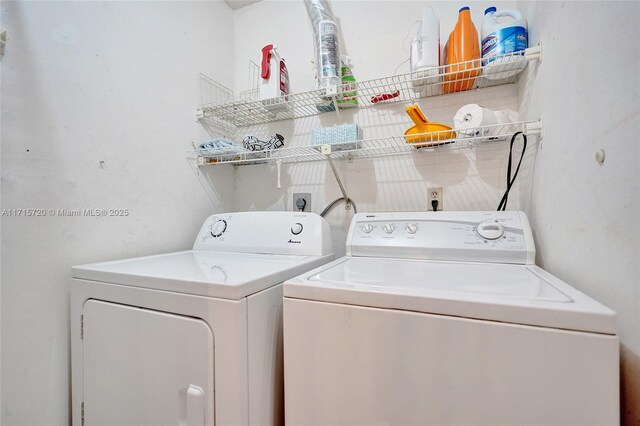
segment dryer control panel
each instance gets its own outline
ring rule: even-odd
[[[451,212],[382,213],[363,213],[355,215],[352,221],[347,240],[347,255],[364,256],[408,258],[454,261],[530,264],[535,264],[535,248],[527,216],[522,212],[515,211],[495,212]]]
[[[269,212],[243,212],[212,215],[204,223],[194,243],[194,250],[202,250],[225,251],[243,253],[262,253],[296,255],[308,255],[321,256],[333,253],[333,249],[330,228],[325,219],[314,213],[273,211]]]

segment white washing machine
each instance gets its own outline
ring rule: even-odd
[[[246,212],[210,216],[201,228],[192,250],[174,253],[73,267],[71,288],[72,394],[73,425],[278,425],[283,423],[282,308],[282,282],[334,259],[328,223],[316,214],[284,212]]]
[[[518,212],[360,213],[353,218],[347,241],[347,256],[284,283],[285,406],[287,425],[544,425],[611,425],[619,423],[619,343],[614,312],[534,265],[535,248],[526,216]]]

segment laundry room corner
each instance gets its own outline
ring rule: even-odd
[[[31,209],[33,216],[2,216],[1,316],[2,334],[2,424],[70,424],[69,270],[75,264],[189,248],[198,230],[193,226],[214,212],[233,210],[233,171],[219,169],[204,178],[215,182],[216,193],[204,188],[185,154],[192,140],[200,140],[208,135],[193,117],[193,108],[199,101],[199,72],[208,72],[231,84],[234,75],[230,66],[233,54],[233,11],[221,2],[180,3],[92,2],[2,2],[2,29],[9,36],[0,64],[2,71],[2,153],[2,209]]]
[[[544,58],[530,93],[520,93],[521,105],[531,117],[541,117],[544,128],[535,166],[530,215],[538,252],[537,263],[616,311],[619,319],[621,343],[621,373],[622,421],[629,425],[640,425],[640,277],[638,258],[640,251],[640,229],[637,225],[637,215],[640,210],[640,170],[637,166],[640,158],[640,146],[637,141],[640,130],[640,101],[639,97],[640,53],[633,37],[611,39],[609,29],[615,27],[620,34],[634,32],[640,15],[640,2],[543,2],[519,1],[518,6],[530,21],[530,43],[541,44]],[[625,58],[625,66],[606,67],[621,57]],[[598,19],[598,25],[584,25],[589,19]],[[563,72],[553,70],[557,63],[562,63]]]

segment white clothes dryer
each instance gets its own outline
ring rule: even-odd
[[[287,425],[482,425],[515,424],[542,425],[575,424],[611,425],[619,423],[619,343],[614,312],[534,265],[535,249],[527,217],[518,212],[359,213],[353,218],[347,240],[347,256],[284,283],[285,404]]]
[[[328,222],[316,214],[285,212],[247,212],[213,215],[207,219],[199,232],[192,250],[174,253],[73,267],[72,271],[71,294],[72,373],[72,412],[74,425],[279,425],[283,423],[282,304],[282,282],[334,259]]]

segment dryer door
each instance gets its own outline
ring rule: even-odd
[[[83,310],[83,369],[84,425],[214,425],[214,339],[210,327],[202,320],[145,309],[94,300],[85,302]]]

